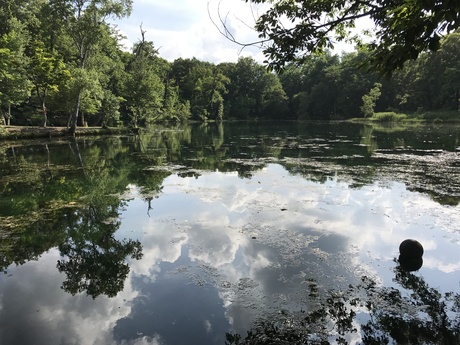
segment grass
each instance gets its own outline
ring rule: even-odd
[[[431,111],[414,113],[412,114],[398,113],[390,111],[391,112],[380,112],[374,113],[373,117],[367,118],[353,118],[352,121],[355,122],[362,122],[369,123],[367,122],[378,123],[401,123],[408,122],[412,123],[417,122],[437,123],[450,122],[460,122],[460,111]]]
[[[414,119],[409,117],[409,115],[401,113],[389,112],[378,112],[373,115],[369,120],[375,122],[399,122],[414,121]]]
[[[431,122],[460,122],[460,111],[451,110],[449,111],[429,111],[421,113],[419,116],[426,121]]]

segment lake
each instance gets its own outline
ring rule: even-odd
[[[460,125],[375,126],[346,123],[240,123],[185,126],[171,130],[155,130],[135,136],[78,138],[74,140],[0,142],[0,303],[0,344],[138,344],[404,344],[460,344]],[[399,244],[406,239],[415,239],[424,246],[423,257],[399,258]]]

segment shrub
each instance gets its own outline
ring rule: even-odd
[[[374,114],[371,119],[372,121],[381,122],[399,122],[408,120],[408,115],[404,114],[400,114],[393,112],[381,112],[377,113],[374,113]]]

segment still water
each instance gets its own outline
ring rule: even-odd
[[[460,342],[460,126],[376,127],[353,124],[260,124],[239,123],[188,127],[147,133],[140,136],[80,138],[75,141],[45,141],[0,143],[0,296],[0,344],[82,344],[336,344],[340,343],[357,344],[456,344]],[[424,247],[423,262],[409,269],[399,264],[399,244],[408,237],[418,240]]]

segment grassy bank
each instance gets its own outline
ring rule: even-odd
[[[0,126],[0,140],[13,140],[20,139],[43,138],[53,138],[70,136],[68,129],[65,127],[45,127],[47,128],[31,126]],[[76,129],[75,136],[98,135],[125,134],[130,132],[130,130],[125,128],[120,128],[82,127]]]
[[[365,118],[354,118],[350,121],[357,122],[372,122],[385,123],[418,122],[436,123],[439,122],[460,122],[460,111],[434,111],[432,112],[423,112],[411,114],[398,113],[394,112],[380,112],[374,113],[373,117]]]

